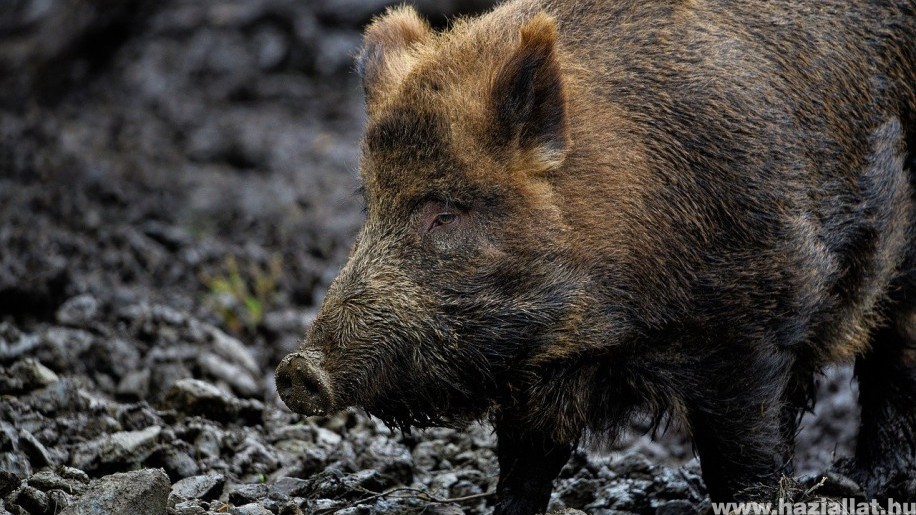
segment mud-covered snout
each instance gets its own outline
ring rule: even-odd
[[[307,415],[317,415],[326,414],[333,410],[333,394],[328,374],[321,367],[321,354],[313,351],[298,351],[289,354],[281,362],[277,368],[275,377],[277,389],[280,397],[283,401],[292,411]]]

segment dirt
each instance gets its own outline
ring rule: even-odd
[[[305,333],[326,287],[343,262],[362,217],[357,195],[358,140],[364,117],[359,83],[350,71],[361,28],[386,2],[263,0],[135,0],[113,3],[102,0],[9,0],[0,21],[0,513],[159,513],[179,514],[412,513],[489,513],[497,474],[494,436],[485,422],[463,430],[435,429],[401,435],[356,410],[317,419],[291,414],[276,397],[272,369]],[[709,504],[688,439],[676,427],[652,440],[636,421],[633,432],[612,448],[577,452],[557,482],[551,509],[575,508],[594,513],[693,513]],[[850,455],[857,417],[848,367],[828,372],[816,411],[799,438],[799,471],[816,478],[837,458]],[[442,27],[449,16],[485,9],[487,1],[420,2],[423,11]]]

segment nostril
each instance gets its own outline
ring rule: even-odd
[[[292,394],[292,376],[289,372],[288,368],[284,366],[286,359],[278,366],[275,376],[276,388],[281,399],[285,402]]]
[[[326,373],[314,363],[313,359],[302,352],[294,352],[285,357],[278,366],[275,377],[278,394],[285,404],[293,411],[309,415],[323,414],[331,409],[331,393]]]

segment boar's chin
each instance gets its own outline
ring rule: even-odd
[[[444,427],[460,429],[472,422],[480,419],[485,415],[486,409],[474,414],[469,412],[463,413],[432,413],[416,410],[406,406],[399,409],[387,406],[381,410],[367,406],[366,410],[368,414],[379,419],[388,427],[409,433],[412,428],[421,429],[433,427]]]
[[[394,399],[376,400],[363,406],[368,413],[384,422],[387,426],[407,432],[412,428],[445,427],[461,428],[474,421],[483,418],[488,412],[491,406],[483,399],[474,400],[449,398],[446,393],[438,396],[424,396],[420,398],[399,397]]]

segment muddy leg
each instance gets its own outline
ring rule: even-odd
[[[688,399],[688,418],[695,448],[699,456],[703,478],[713,502],[738,501],[768,501],[778,484],[785,453],[780,421],[781,417],[783,382],[779,380],[779,366],[763,361],[745,369],[750,374],[740,381],[735,381],[734,371],[709,371],[704,384],[696,386],[694,395]]]
[[[916,316],[916,310],[882,328],[873,335],[871,350],[857,361],[855,370],[860,389],[861,421],[855,456],[854,477],[861,483],[869,498],[908,500],[916,499],[916,485],[912,482],[916,475],[916,333],[916,326]]]
[[[518,420],[502,418],[496,421],[496,430],[498,438],[498,457],[500,472],[497,493],[496,515],[531,515],[545,512],[548,504],[553,486],[553,481],[569,458],[573,449],[572,445],[554,443],[547,436],[526,434]]]
[[[805,412],[811,410],[814,404],[816,388],[813,372],[806,368],[795,371],[791,380],[783,396],[783,404],[781,412],[780,429],[784,448],[782,474],[789,476],[794,475],[794,458],[795,440],[801,419]]]

